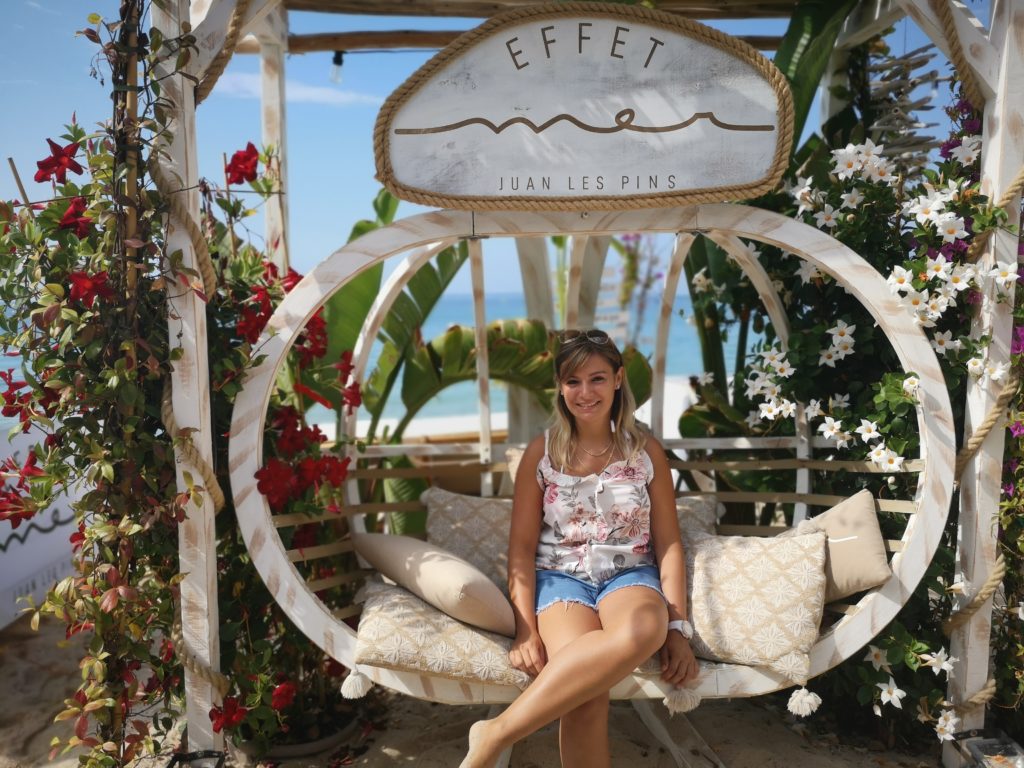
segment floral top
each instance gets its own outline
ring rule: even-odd
[[[651,503],[647,487],[654,474],[653,464],[645,450],[631,459],[613,462],[600,473],[581,477],[566,474],[554,468],[546,450],[538,465],[537,478],[543,492],[543,519],[536,557],[536,568],[544,570],[559,570],[592,583],[604,582],[620,571],[640,565],[653,565],[655,561],[650,545],[650,523]]]

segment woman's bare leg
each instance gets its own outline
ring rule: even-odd
[[[661,647],[666,637],[668,616],[663,598],[655,591],[642,586],[620,588],[602,600],[599,613],[602,628],[577,637],[551,658],[534,682],[496,719],[476,723],[470,730],[469,751],[460,768],[491,768],[503,749],[601,694],[606,693],[638,665]]]

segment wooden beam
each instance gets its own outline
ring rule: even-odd
[[[362,31],[292,35],[288,36],[288,54],[294,54],[334,51],[417,49],[437,50],[446,46],[466,31],[464,30],[393,30],[389,31]],[[782,37],[771,35],[748,35],[738,37],[760,51],[777,51]],[[259,41],[253,34],[238,42],[236,53],[256,54],[260,52]]]
[[[195,76],[202,79],[225,42],[229,24],[238,0],[195,0],[190,7],[190,20],[196,40],[196,53],[194,65]],[[282,5],[280,0],[250,0],[243,19],[239,37],[239,41],[269,14]]]
[[[270,197],[265,206],[264,227],[267,256],[285,275],[289,265],[288,234],[288,194],[286,121],[285,57],[287,42],[287,17],[283,7],[279,6],[262,21],[256,32],[260,45],[261,77],[261,107],[262,141],[265,146],[273,146],[276,150],[276,166],[273,170],[277,177],[277,194]]]
[[[855,8],[845,21],[835,45],[836,50],[848,50],[861,44],[882,33],[906,15],[905,10],[894,0],[866,0]]]

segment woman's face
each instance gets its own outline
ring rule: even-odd
[[[568,409],[579,425],[587,423],[600,424],[608,424],[616,390],[621,386],[623,372],[621,368],[617,371],[613,370],[611,363],[599,354],[591,354],[578,368],[570,373],[560,382],[559,389]]]

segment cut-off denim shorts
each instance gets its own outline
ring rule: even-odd
[[[579,603],[596,611],[599,603],[604,597],[621,588],[635,586],[642,586],[655,590],[664,600],[658,568],[653,565],[642,565],[623,570],[602,583],[596,584],[575,577],[561,571],[538,569],[536,575],[535,606],[537,615],[555,603]]]

